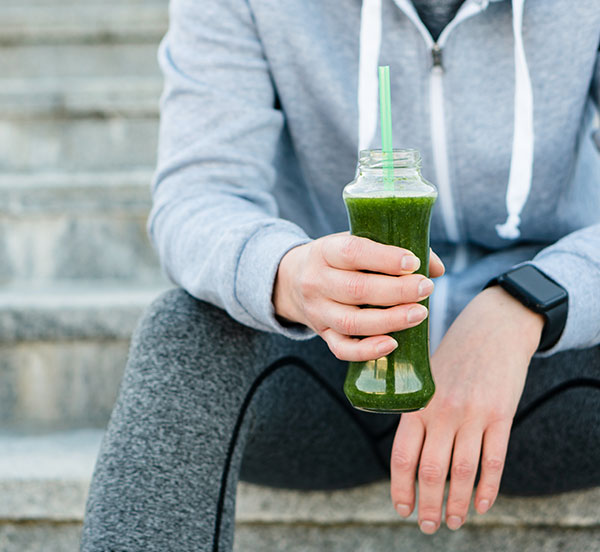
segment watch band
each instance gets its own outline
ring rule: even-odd
[[[546,317],[546,323],[542,332],[540,343],[538,347],[538,351],[544,351],[550,349],[558,340],[564,328],[568,312],[568,302],[565,301],[544,312],[540,312]]]
[[[544,351],[549,349],[557,342],[561,335],[565,325],[568,313],[568,296],[565,289],[545,274],[535,266],[530,265],[538,273],[557,288],[564,293],[564,299],[558,303],[551,307],[544,307],[540,305],[538,300],[531,297],[536,294],[528,289],[519,292],[515,285],[511,281],[511,273],[516,271],[517,269],[510,270],[489,281],[486,285],[484,289],[494,285],[498,285],[532,311],[544,315],[545,322],[537,351]]]

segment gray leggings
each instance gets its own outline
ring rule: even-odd
[[[132,341],[129,360],[118,399],[101,448],[88,499],[82,545],[82,551],[231,551],[233,541],[235,492],[238,479],[271,486],[302,489],[335,489],[359,485],[389,477],[388,459],[398,416],[361,413],[350,407],[341,390],[347,366],[331,355],[322,339],[298,342],[245,327],[232,320],[224,311],[193,298],[181,290],[171,290],[155,301],[142,317]],[[521,404],[514,423],[501,492],[522,495],[551,493],[600,485],[600,348],[561,354],[532,363]]]

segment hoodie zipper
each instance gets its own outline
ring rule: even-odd
[[[448,240],[455,244],[460,242],[460,234],[455,206],[450,182],[449,159],[447,147],[447,139],[445,119],[443,77],[444,71],[442,63],[442,47],[436,42],[431,46],[432,64],[430,72],[430,119],[433,154],[442,214]]]
[[[458,222],[457,210],[453,199],[450,177],[444,102],[444,84],[443,49],[452,30],[462,22],[482,11],[487,5],[487,0],[466,0],[459,10],[454,18],[443,30],[437,41],[434,41],[432,36],[419,17],[413,4],[408,0],[395,0],[397,5],[413,23],[422,36],[431,54],[432,62],[430,72],[429,92],[430,106],[430,121],[433,157],[438,189],[440,206],[444,226],[448,240],[455,244],[461,244],[462,238]],[[461,271],[466,265],[466,248],[459,246],[455,258],[451,272]]]
[[[452,21],[444,29],[436,42],[419,17],[414,6],[410,0],[394,0],[398,6],[413,23],[420,33],[431,53],[432,62],[430,72],[429,92],[430,102],[430,122],[434,163],[441,212],[445,230],[449,241],[457,245],[450,273],[461,272],[468,264],[467,249],[461,238],[457,214],[451,187],[445,118],[443,77],[444,73],[443,60],[443,49],[450,33],[458,24],[482,11],[487,5],[487,0],[466,0]],[[443,336],[448,298],[448,283],[447,276],[437,279],[436,290],[430,301],[430,310],[432,314],[430,324],[430,340],[432,352],[437,348]]]

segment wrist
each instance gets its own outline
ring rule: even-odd
[[[548,350],[558,341],[567,321],[568,313],[568,294],[566,289],[534,265],[525,264],[512,269],[498,276],[489,282],[486,287],[498,285],[515,298],[527,308],[535,313],[540,313],[544,318],[544,326],[538,346],[538,350]]]
[[[303,246],[296,246],[285,253],[279,264],[274,284],[273,290],[272,301],[276,316],[285,324],[303,323],[294,292],[294,279],[299,272],[300,262],[299,258],[301,255]]]
[[[546,321],[545,317],[541,314],[535,312],[524,305],[517,299],[511,295],[499,285],[493,285],[483,290],[479,295],[489,298],[493,303],[495,308],[504,311],[506,316],[520,336],[529,346],[532,355],[537,350]]]

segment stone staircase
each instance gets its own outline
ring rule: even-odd
[[[0,428],[9,431],[34,432],[104,427],[114,401],[127,352],[129,335],[143,307],[168,284],[162,275],[144,229],[150,202],[149,188],[156,153],[158,108],[161,80],[156,60],[156,47],[167,25],[167,1],[21,0],[4,0],[0,6],[0,350]]]
[[[600,550],[600,489],[548,498],[518,499],[501,498],[488,514],[479,517],[472,513],[470,521],[457,533],[442,528],[434,537],[423,536],[417,528],[414,516],[406,521],[400,520],[389,503],[387,484],[381,483],[347,491],[302,493],[261,488],[241,483],[238,492],[235,552],[331,552],[381,552],[417,550],[421,552],[464,551],[506,552],[594,552]],[[0,551],[54,552],[77,550],[83,508],[91,471],[102,434],[101,430],[77,430],[42,436],[5,435],[2,439],[4,454],[0,456],[0,520]]]
[[[117,392],[132,329],[142,309],[168,284],[161,274],[145,233],[145,222],[150,203],[149,186],[155,158],[160,77],[156,62],[156,47],[166,27],[167,0],[2,0],[0,7],[0,552],[64,552],[77,550],[86,492],[101,436]],[[600,552],[600,493],[596,490],[545,499],[503,499],[484,517],[475,516],[456,534],[444,529],[431,539],[420,534],[414,519],[401,521],[390,507],[385,483],[349,491],[330,493],[296,493],[240,485],[235,549],[239,552],[299,551],[482,550]]]
[[[156,47],[167,25],[167,0],[2,0],[0,7],[0,552],[76,551],[87,487],[102,431],[110,414],[126,359],[130,334],[143,308],[169,284],[162,275],[144,229],[150,202],[149,187],[156,155],[158,102],[162,84],[156,60]]]

